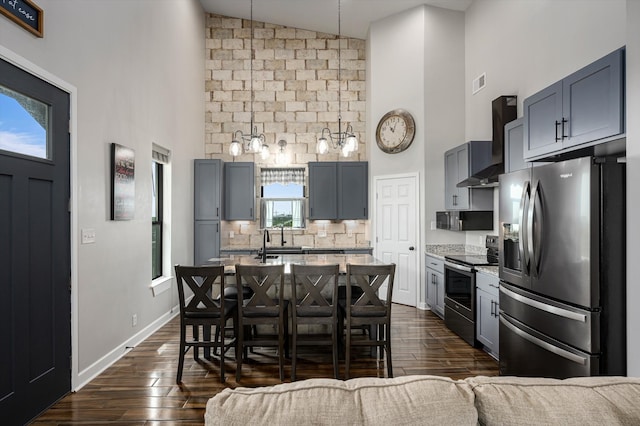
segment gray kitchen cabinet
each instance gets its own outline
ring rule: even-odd
[[[219,257],[220,247],[220,229],[222,182],[222,161],[217,159],[200,159],[194,161],[194,265],[200,265],[206,263],[207,259]]]
[[[480,271],[476,272],[476,332],[477,340],[482,343],[486,351],[497,359],[499,356],[499,277],[494,275]]]
[[[204,265],[209,259],[220,257],[220,221],[214,220],[200,220],[195,221],[194,230],[194,265]]]
[[[572,150],[582,145],[624,133],[624,48],[615,51],[524,100],[524,158],[528,160],[538,159]]]
[[[233,163],[225,163],[224,168],[224,220],[255,220],[255,175],[253,162],[235,162]]]
[[[491,141],[470,141],[445,152],[445,209],[450,210],[493,210],[493,188],[457,188],[457,184],[477,172],[492,164]]]
[[[368,219],[368,162],[309,162],[309,220],[335,220]]]
[[[337,162],[338,188],[337,192],[338,200],[338,219],[349,220],[368,219],[368,162]]]
[[[444,319],[445,312],[444,305],[444,294],[445,290],[444,285],[444,261],[436,257],[427,254],[425,257],[425,281],[425,293],[426,303],[435,314]]]
[[[525,169],[528,167],[528,163],[524,159],[524,118],[521,117],[506,124],[505,127],[505,149],[504,153],[505,161],[505,173],[509,173],[515,171]]]
[[[223,165],[222,161],[218,159],[199,159],[194,161],[194,220],[220,220],[221,215],[222,169]]]
[[[309,220],[326,219],[337,219],[338,211],[337,202],[338,204],[337,193],[337,162],[308,162],[309,178]]]

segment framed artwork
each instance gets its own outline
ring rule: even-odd
[[[112,142],[111,149],[111,179],[112,183],[111,188],[111,220],[133,220],[135,211],[135,154],[134,150]]]
[[[11,20],[36,36],[42,38],[43,36],[43,17],[44,13],[42,9],[31,0],[0,0],[0,14],[4,15]]]

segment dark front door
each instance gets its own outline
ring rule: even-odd
[[[69,392],[71,387],[70,221],[69,206],[70,193],[69,162],[69,94],[0,59],[0,347],[0,424],[24,424]]]

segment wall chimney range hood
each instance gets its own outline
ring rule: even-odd
[[[499,97],[492,101],[492,128],[493,132],[492,143],[492,164],[457,184],[456,187],[486,187],[498,185],[498,176],[504,172],[504,146],[505,138],[504,125],[517,118],[517,96],[505,96]]]

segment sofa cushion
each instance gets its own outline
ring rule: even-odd
[[[205,416],[205,425],[244,425],[267,424],[284,425],[307,424],[353,424],[380,425],[401,424],[440,425],[444,424],[477,425],[477,414],[473,403],[474,397],[469,386],[463,381],[455,381],[448,378],[432,376],[405,376],[391,379],[359,378],[344,381],[329,379],[312,379],[267,387],[226,389],[208,401]]]
[[[476,377],[464,380],[472,386],[476,398],[475,402],[480,424],[485,425],[584,425],[588,424],[607,425],[640,425],[640,378],[604,377],[574,378],[562,380],[538,378],[496,377]]]

